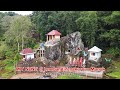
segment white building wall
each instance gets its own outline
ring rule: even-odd
[[[101,52],[89,52],[89,60],[92,60],[97,61],[101,56]],[[95,53],[95,56],[92,55],[92,53]]]
[[[55,39],[60,39],[60,36],[55,36]]]
[[[101,52],[98,53],[98,58],[102,57],[101,56]]]
[[[28,54],[26,55],[26,59],[31,59],[29,58],[34,59],[34,53],[30,54]]]

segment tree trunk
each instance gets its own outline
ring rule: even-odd
[[[17,39],[18,49],[18,53],[19,51],[19,42],[17,37]]]
[[[14,69],[14,73],[16,76],[16,63],[14,59],[14,67],[15,71]]]
[[[19,41],[18,43],[18,53],[19,51]]]
[[[24,43],[23,34],[22,36],[22,51],[24,47]]]

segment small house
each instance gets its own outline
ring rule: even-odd
[[[29,60],[34,59],[34,53],[32,49],[30,48],[25,48],[27,49],[23,49],[20,53],[20,55],[24,56],[23,57],[23,60]]]
[[[92,60],[97,62],[101,57],[101,51],[103,51],[96,46],[94,46],[94,47],[88,50],[89,56],[88,55],[88,60]]]
[[[56,30],[53,30],[47,34],[47,41],[56,39],[60,40],[61,33]]]

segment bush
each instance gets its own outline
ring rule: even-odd
[[[120,56],[120,50],[117,46],[116,48],[111,48],[106,52],[109,54],[113,55],[113,57],[118,58],[116,57]]]
[[[14,57],[14,61],[17,63],[20,59],[21,57],[19,53],[17,53]]]
[[[40,43],[39,43],[35,45],[34,48],[35,49],[37,49],[40,45]]]
[[[8,65],[6,67],[5,65],[5,70],[12,71],[16,68],[12,65],[13,66]]]
[[[15,62],[11,59],[5,59],[2,63],[5,65],[13,65],[14,63]]]
[[[14,55],[13,51],[9,50],[8,51],[7,50],[5,54],[6,58],[13,58]]]

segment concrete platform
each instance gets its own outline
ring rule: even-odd
[[[99,78],[103,78],[104,72],[105,71],[94,72],[96,71],[91,72],[93,71],[79,71],[76,73],[80,73],[78,74],[88,77],[92,77]]]

